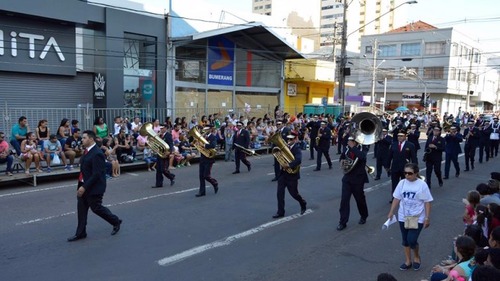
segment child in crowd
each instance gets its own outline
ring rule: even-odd
[[[147,163],[148,171],[156,171],[156,167],[157,159],[154,155],[153,152],[147,143],[146,143],[143,151],[144,155],[144,161]]]
[[[106,156],[106,160],[110,163],[112,164],[112,171],[111,176],[114,177],[119,177],[121,173],[120,165],[118,160],[117,159],[116,150],[118,146],[114,145],[112,149],[111,147],[112,143],[110,143],[110,139],[106,137],[103,141],[101,148],[105,154]]]
[[[472,190],[468,192],[467,196],[466,201],[464,199],[464,203],[466,204],[464,213],[463,218],[463,222],[464,222],[466,226],[471,225],[475,222],[476,218],[476,213],[475,209],[476,207],[480,202],[480,194],[476,190]]]

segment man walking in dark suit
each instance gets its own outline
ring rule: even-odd
[[[440,187],[443,185],[442,175],[441,170],[442,154],[445,149],[445,140],[441,136],[441,128],[436,125],[433,129],[433,134],[430,136],[428,136],[425,146],[424,158],[423,160],[426,165],[426,182],[430,190],[431,187],[431,179],[433,169],[435,174],[438,179],[438,183]]]
[[[200,185],[198,194],[194,195],[197,197],[201,197],[206,195],[206,188],[205,181],[208,181],[213,187],[216,195],[218,191],[218,184],[217,180],[211,177],[211,170],[215,160],[206,156],[202,152],[200,158],[199,171],[199,175]],[[203,129],[208,131],[205,137],[208,143],[204,145],[206,149],[212,149],[216,148],[217,144],[217,140],[214,131],[213,125],[209,125]]]
[[[318,115],[314,115],[312,119],[306,124],[306,128],[308,129],[310,141],[309,147],[310,145],[310,159],[308,160],[314,160],[314,151],[316,146],[315,139],[317,137],[318,131],[320,127],[320,124],[318,120]]]
[[[330,158],[329,151],[331,143],[331,138],[332,136],[331,129],[327,127],[327,125],[325,121],[321,121],[321,126],[318,132],[317,139],[319,136],[319,141],[316,148],[317,152],[317,164],[316,169],[313,170],[316,171],[321,171],[322,155],[325,155],[329,168],[330,169],[332,169],[332,162]],[[315,140],[311,140],[316,142],[316,138]]]
[[[468,126],[464,131],[463,135],[465,140],[464,151],[465,161],[465,165],[466,167],[464,171],[469,171],[470,167],[473,171],[474,169],[474,161],[476,150],[476,149],[479,145],[479,141],[480,135],[479,130],[478,128],[474,126],[474,121],[468,121]]]
[[[392,137],[388,134],[388,130],[386,129],[382,129],[382,138],[377,142],[375,146],[376,166],[376,176],[374,180],[380,180],[382,172],[382,168],[385,168],[386,171],[388,171],[390,166],[389,159],[389,150],[391,145],[393,141]]]
[[[391,178],[392,185],[391,194],[391,199],[390,203],[392,203],[392,195],[399,181],[405,177],[404,172],[404,168],[407,163],[412,163],[419,164],[416,155],[416,151],[414,145],[406,140],[406,134],[403,130],[398,132],[397,139],[391,146],[389,152],[389,158]]]
[[[292,131],[287,137],[289,150],[294,155],[294,160],[287,164],[288,165],[281,166],[280,174],[278,178],[277,194],[278,208],[277,213],[272,218],[279,218],[284,217],[285,213],[285,189],[288,189],[289,194],[296,200],[299,202],[301,209],[300,215],[304,214],[307,208],[307,203],[299,193],[298,188],[298,181],[300,178],[300,167],[302,156],[302,152],[299,144],[298,143],[298,132]],[[296,173],[290,173],[286,170],[289,168],[294,169],[299,166],[299,171]]]
[[[444,179],[448,179],[449,175],[451,162],[453,161],[456,172],[456,177],[459,177],[460,173],[460,167],[458,161],[458,156],[462,151],[460,144],[463,140],[463,135],[456,131],[458,127],[452,126],[449,133],[445,137],[445,173],[444,171],[445,176]]]
[[[276,133],[279,133],[283,140],[287,140],[286,139],[290,132],[290,128],[285,125],[284,125],[282,121],[278,121],[276,122],[277,128]],[[281,167],[279,163],[274,156],[274,167],[275,177],[271,180],[273,181],[277,181],[281,170]],[[275,147],[275,146],[276,145],[272,144],[271,149]]]
[[[175,174],[171,173],[169,169],[169,158],[168,156],[165,158],[158,157],[157,165],[156,170],[156,183],[152,188],[163,188],[163,176],[167,177],[170,181],[170,185],[173,186],[175,183]],[[166,126],[161,126],[159,136],[168,144],[170,153],[172,153],[174,149],[173,139],[171,134]]]
[[[490,136],[493,131],[493,129],[491,128],[489,120],[485,120],[482,125],[482,128],[480,129],[479,150],[479,163],[483,163],[483,156],[485,153],[485,158],[486,162],[488,162],[490,157],[490,148],[491,144],[490,140]]]
[[[248,148],[250,143],[250,136],[247,130],[243,128],[243,124],[240,120],[237,123],[237,131],[234,137],[233,146],[235,150],[235,160],[236,170],[232,174],[236,174],[240,173],[240,161],[247,166],[248,171],[252,170],[251,169],[251,163],[246,159],[246,155],[242,148]]]
[[[106,178],[105,155],[95,143],[96,136],[93,131],[88,130],[83,132],[82,143],[85,148],[84,154],[80,159],[80,167],[81,171],[79,176],[77,188],[77,202],[78,224],[75,235],[67,239],[68,242],[76,241],[87,237],[86,229],[88,212],[89,208],[96,214],[113,226],[112,235],[118,234],[122,221],[107,208],[102,205],[102,201],[106,188]]]
[[[365,224],[368,216],[368,209],[364,192],[364,184],[369,182],[365,167],[366,163],[366,153],[361,150],[358,144],[353,137],[348,137],[348,146],[345,152],[340,157],[341,167],[351,169],[346,173],[345,173],[342,179],[342,192],[339,213],[340,211],[340,219],[336,230],[340,231],[346,228],[349,220],[350,212],[350,199],[352,195],[355,199],[360,217],[359,224]],[[344,167],[342,162],[349,160],[355,165],[350,167]]]

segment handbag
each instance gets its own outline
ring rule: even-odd
[[[55,152],[52,162],[55,166],[56,165],[61,164],[61,161],[58,154],[56,153]]]
[[[418,229],[418,222],[419,216],[406,216],[405,218],[404,225],[405,229]]]

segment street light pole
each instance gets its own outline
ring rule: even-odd
[[[375,93],[376,73],[376,63],[378,50],[376,49],[378,48],[377,39],[374,40],[374,45],[372,50],[373,56],[373,61],[372,68],[373,66],[372,77],[372,88],[371,92],[370,107],[371,105],[373,112],[375,109]]]

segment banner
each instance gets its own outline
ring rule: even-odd
[[[234,43],[225,38],[221,36],[209,38],[208,55],[208,84],[217,85],[221,85],[232,86],[234,78]]]

